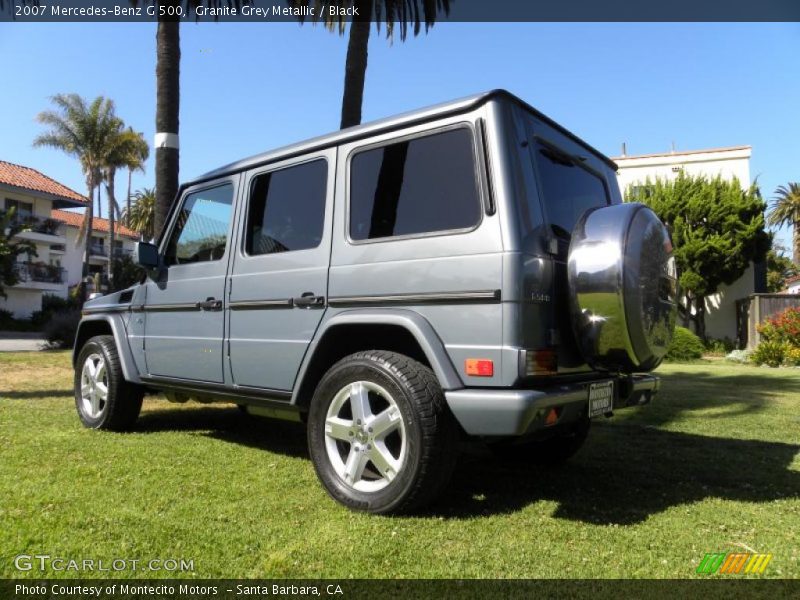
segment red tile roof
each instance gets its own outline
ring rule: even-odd
[[[0,183],[15,187],[42,193],[68,200],[85,203],[87,199],[73,190],[32,168],[0,160]]]
[[[51,218],[55,219],[68,225],[80,228],[84,217],[83,213],[53,209],[51,212]],[[92,227],[94,231],[108,233],[110,230],[109,220],[97,217],[93,217]],[[137,232],[115,222],[115,234],[139,240],[140,236]]]

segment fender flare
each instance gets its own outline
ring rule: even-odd
[[[414,337],[425,355],[443,390],[454,390],[463,388],[464,386],[447,353],[444,345],[432,326],[424,317],[414,311],[401,309],[355,309],[339,312],[322,323],[309,346],[298,373],[293,390],[291,404],[297,404],[299,392],[302,388],[309,367],[312,363],[319,344],[333,328],[351,325],[386,325],[402,327]]]
[[[77,343],[81,338],[81,331],[87,323],[106,322],[111,330],[117,349],[120,358],[121,366],[125,380],[132,383],[141,383],[139,376],[128,341],[126,329],[121,314],[99,314],[86,316],[80,321],[76,334],[72,356],[72,362],[74,367],[80,348]]]

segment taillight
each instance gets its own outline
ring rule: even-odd
[[[537,350],[527,350],[525,353],[525,376],[531,376],[552,375],[557,374],[557,354],[556,350],[552,348]]]

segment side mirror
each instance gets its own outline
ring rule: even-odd
[[[161,262],[160,259],[157,246],[148,242],[139,241],[136,246],[136,261],[138,265],[148,269],[154,269],[159,267]]]

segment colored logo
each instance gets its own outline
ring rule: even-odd
[[[746,574],[750,573],[759,574],[763,574],[773,555],[771,554],[747,553],[707,553],[701,561],[696,570],[697,574],[712,574],[716,573],[727,574]]]

